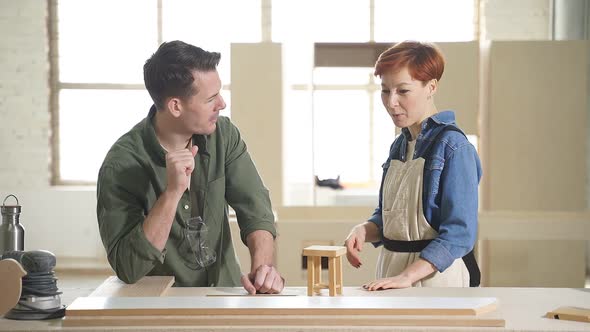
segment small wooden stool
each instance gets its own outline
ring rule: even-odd
[[[342,278],[342,257],[340,257],[346,253],[346,247],[340,246],[327,246],[313,245],[303,249],[303,256],[307,256],[308,285],[307,292],[308,296],[313,296],[314,292],[319,294],[320,289],[329,288],[329,296],[336,296],[336,294],[342,294],[342,289],[343,285]],[[321,257],[328,257],[329,267],[328,265],[329,279],[328,285],[321,283]]]

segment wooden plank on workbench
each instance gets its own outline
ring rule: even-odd
[[[173,285],[175,280],[173,276],[148,276],[144,277],[134,284],[126,284],[115,276],[111,276],[104,281],[96,290],[89,295],[91,297],[160,297]]]
[[[472,316],[494,311],[497,306],[497,298],[475,297],[312,297],[303,296],[281,297],[243,297],[87,297],[79,297],[66,309],[66,316],[121,316],[220,315],[472,315]]]
[[[590,308],[570,307],[561,307],[549,312],[545,316],[546,318],[577,321],[584,322],[590,322]]]
[[[505,320],[497,316],[489,315],[485,317],[465,316],[390,316],[375,315],[337,316],[332,315],[322,316],[301,316],[285,315],[259,317],[250,315],[231,315],[227,316],[93,316],[66,316],[63,322],[63,326],[70,327],[117,326],[217,326],[221,324],[225,326],[389,326],[438,326],[461,327],[505,327]]]

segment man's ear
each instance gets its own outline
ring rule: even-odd
[[[172,116],[176,118],[179,117],[182,112],[182,106],[181,102],[179,98],[171,97],[173,98],[169,98],[166,104],[166,109]]]
[[[431,79],[427,84],[429,88],[430,95],[429,96],[431,97],[435,95],[437,91],[438,85],[438,80],[436,79]]]

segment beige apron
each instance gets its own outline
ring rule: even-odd
[[[434,239],[439,235],[425,219],[423,212],[422,196],[423,188],[423,173],[425,162],[423,158],[412,159],[416,140],[408,142],[407,161],[392,160],[383,185],[382,204],[383,229],[384,237],[391,240],[410,241]],[[451,266],[442,273],[437,271],[413,284],[414,287],[469,287],[469,273],[461,257],[460,258],[455,260]],[[383,247],[378,259],[376,277],[381,278],[392,277],[398,275],[408,266],[419,259],[420,252],[392,252]]]

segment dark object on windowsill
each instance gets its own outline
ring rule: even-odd
[[[344,188],[340,183],[340,176],[334,179],[326,179],[320,180],[317,175],[316,177],[315,175],[315,180],[316,186],[321,187],[328,187],[337,190],[343,189]]]

